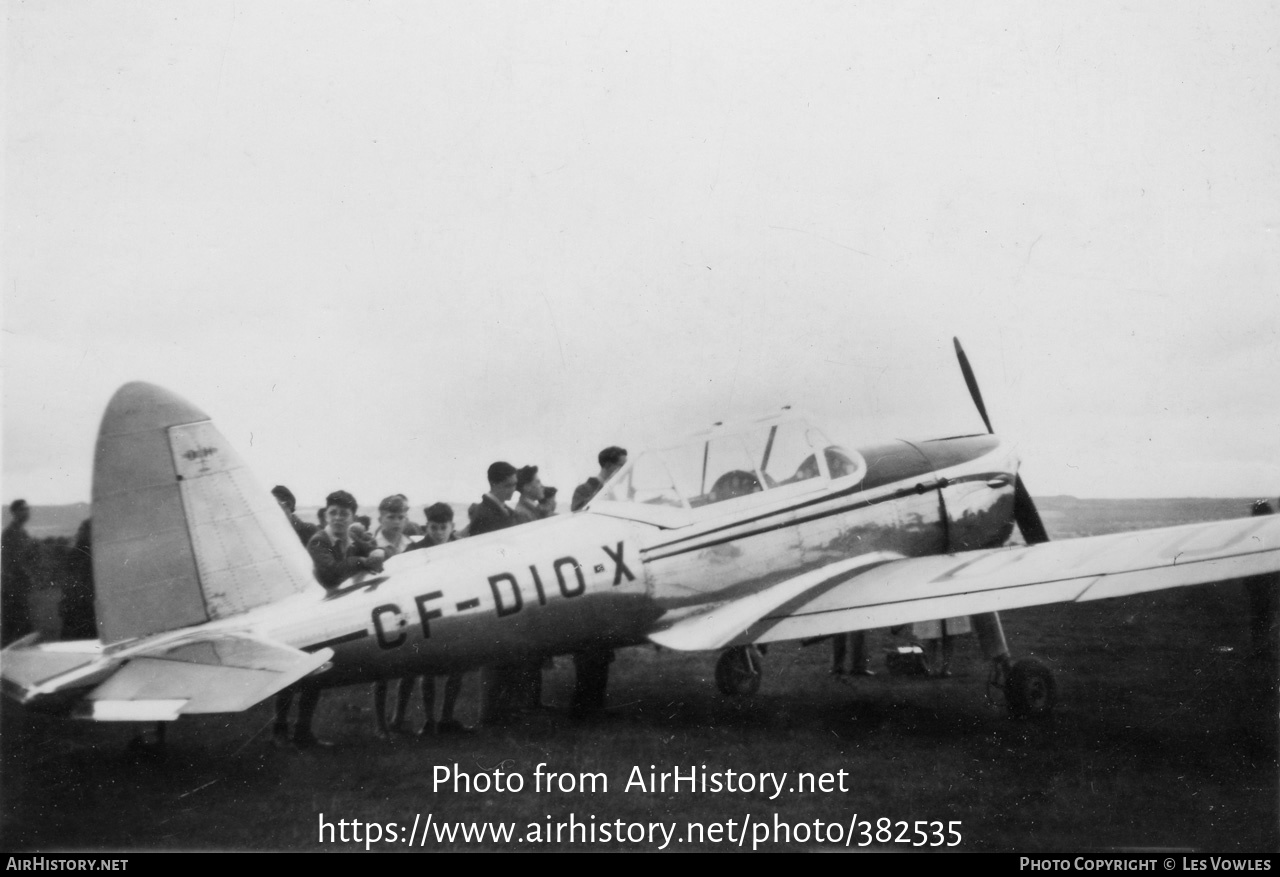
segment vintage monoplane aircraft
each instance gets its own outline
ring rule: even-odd
[[[203,412],[165,389],[139,382],[123,386],[109,402],[98,438],[93,487],[94,553],[99,641],[40,644],[23,640],[0,654],[4,692],[18,701],[96,720],[169,721],[182,715],[241,711],[308,675],[324,686],[648,642],[679,650],[723,650],[715,675],[722,692],[754,692],[760,678],[758,645],[968,614],[1011,713],[1042,715],[1053,707],[1055,685],[1046,667],[1031,659],[1011,662],[997,612],[1040,604],[1098,599],[1280,571],[1280,515],[1048,543],[1011,447],[993,434],[968,362],[956,342],[962,370],[989,433],[845,449],[790,410],[737,426],[720,425],[683,443],[637,455],[611,478],[583,511],[393,557],[380,574],[327,592],[316,584],[308,555],[274,501]],[[1028,545],[1002,548],[1017,525]]]

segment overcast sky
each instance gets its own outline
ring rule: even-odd
[[[595,453],[606,444],[640,447],[788,403],[811,410],[837,440],[938,436],[982,430],[953,359],[952,335],[966,343],[997,430],[1018,440],[1032,492],[1086,496],[1280,495],[1280,9],[1273,3],[654,3],[44,2],[7,4],[3,301],[3,501],[87,502],[97,422],[116,387],[136,378],[166,386],[209,412],[267,485],[287,483],[307,506],[341,486],[370,508],[386,493],[406,492],[415,505],[479,498],[488,462],[536,463],[565,492],[596,470]]]

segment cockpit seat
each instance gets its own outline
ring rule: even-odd
[[[744,470],[731,470],[721,475],[714,483],[709,494],[709,502],[715,503],[761,491],[763,489],[755,474]]]

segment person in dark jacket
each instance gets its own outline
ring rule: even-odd
[[[506,504],[515,494],[517,483],[517,469],[503,460],[490,465],[487,471],[489,490],[473,510],[468,534],[472,537],[514,526],[517,522],[515,515]],[[515,709],[515,694],[522,672],[522,664],[496,664],[485,667],[483,671],[482,723],[491,724],[507,718]]]
[[[528,523],[546,517],[542,505],[545,495],[545,490],[538,475],[538,466],[524,466],[517,471],[517,480],[516,487],[520,494],[520,498],[513,512],[516,523]]]
[[[296,498],[289,488],[283,485],[277,485],[271,491],[304,546],[308,543],[311,537],[321,529],[319,525],[302,521],[296,514]]]
[[[609,668],[615,656],[611,648],[597,647],[574,652],[575,684],[573,699],[573,710],[576,715],[587,715],[600,711],[605,707]],[[592,477],[575,489],[571,503],[571,512],[578,512],[602,489],[602,485],[627,463],[627,450],[617,446],[611,446],[601,450],[597,457],[600,468],[599,477]]]
[[[487,474],[490,489],[482,498],[470,523],[469,535],[474,536],[513,526],[516,522],[511,510],[506,504],[515,493],[517,481],[517,469],[505,461],[499,461],[490,465]]]
[[[0,645],[7,645],[34,630],[29,604],[32,578],[38,563],[40,549],[24,528],[31,512],[26,500],[18,499],[10,503],[11,521],[4,529],[0,543]]]
[[[362,538],[353,538],[352,529],[358,507],[353,495],[340,489],[326,497],[326,527],[311,537],[306,546],[313,560],[315,578],[328,590],[335,589],[348,579],[362,572],[380,572],[385,553],[375,547],[372,537]]]
[[[80,526],[66,564],[67,577],[61,597],[59,609],[62,622],[62,640],[96,639],[97,635],[91,540],[92,536],[91,519],[86,519]]]
[[[454,717],[463,682],[463,672],[449,673],[445,678],[439,722],[435,721],[436,679],[430,674],[421,676],[421,688],[425,717],[419,736],[427,736],[433,732],[439,735],[464,734],[471,731]],[[447,503],[439,502],[425,508],[426,534],[423,539],[410,545],[407,551],[429,548],[457,541],[457,535],[454,529],[454,511]],[[406,676],[400,680],[395,707],[387,730],[393,732],[402,730],[416,676]]]
[[[318,582],[328,590],[334,590],[349,578],[364,572],[380,572],[384,553],[352,538],[349,532],[358,508],[355,498],[345,490],[331,492],[326,499],[326,527],[311,537],[307,544],[314,566],[314,574]],[[312,730],[312,722],[320,697],[320,688],[306,679],[298,684],[299,698],[298,713],[291,744],[300,749],[331,746],[328,742],[316,737]],[[282,715],[278,698],[273,736],[277,746],[290,746],[287,719],[287,705]]]
[[[611,446],[602,450],[598,455],[598,462],[601,468],[598,476],[591,477],[575,489],[571,502],[571,511],[576,512],[582,509],[601,488],[605,482],[627,462],[627,450],[616,446]]]
[[[303,521],[295,514],[296,504],[296,497],[287,486],[277,485],[270,491],[284,512],[304,548],[306,547],[311,537],[321,529],[319,525]],[[288,736],[288,717],[293,701],[295,685],[285,689],[276,695],[275,706],[275,741],[277,745],[290,746]],[[323,509],[319,513],[323,517]]]

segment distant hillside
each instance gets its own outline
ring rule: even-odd
[[[35,538],[62,537],[73,538],[83,520],[90,517],[91,506],[86,502],[67,505],[31,506],[31,515],[26,528],[29,534]],[[2,524],[6,527],[12,518],[7,505],[3,509]]]
[[[1249,516],[1254,498],[1089,499],[1083,499],[1067,496],[1035,497],[1036,504],[1051,538],[1071,538],[1130,530],[1158,528],[1205,521],[1223,520]]]

